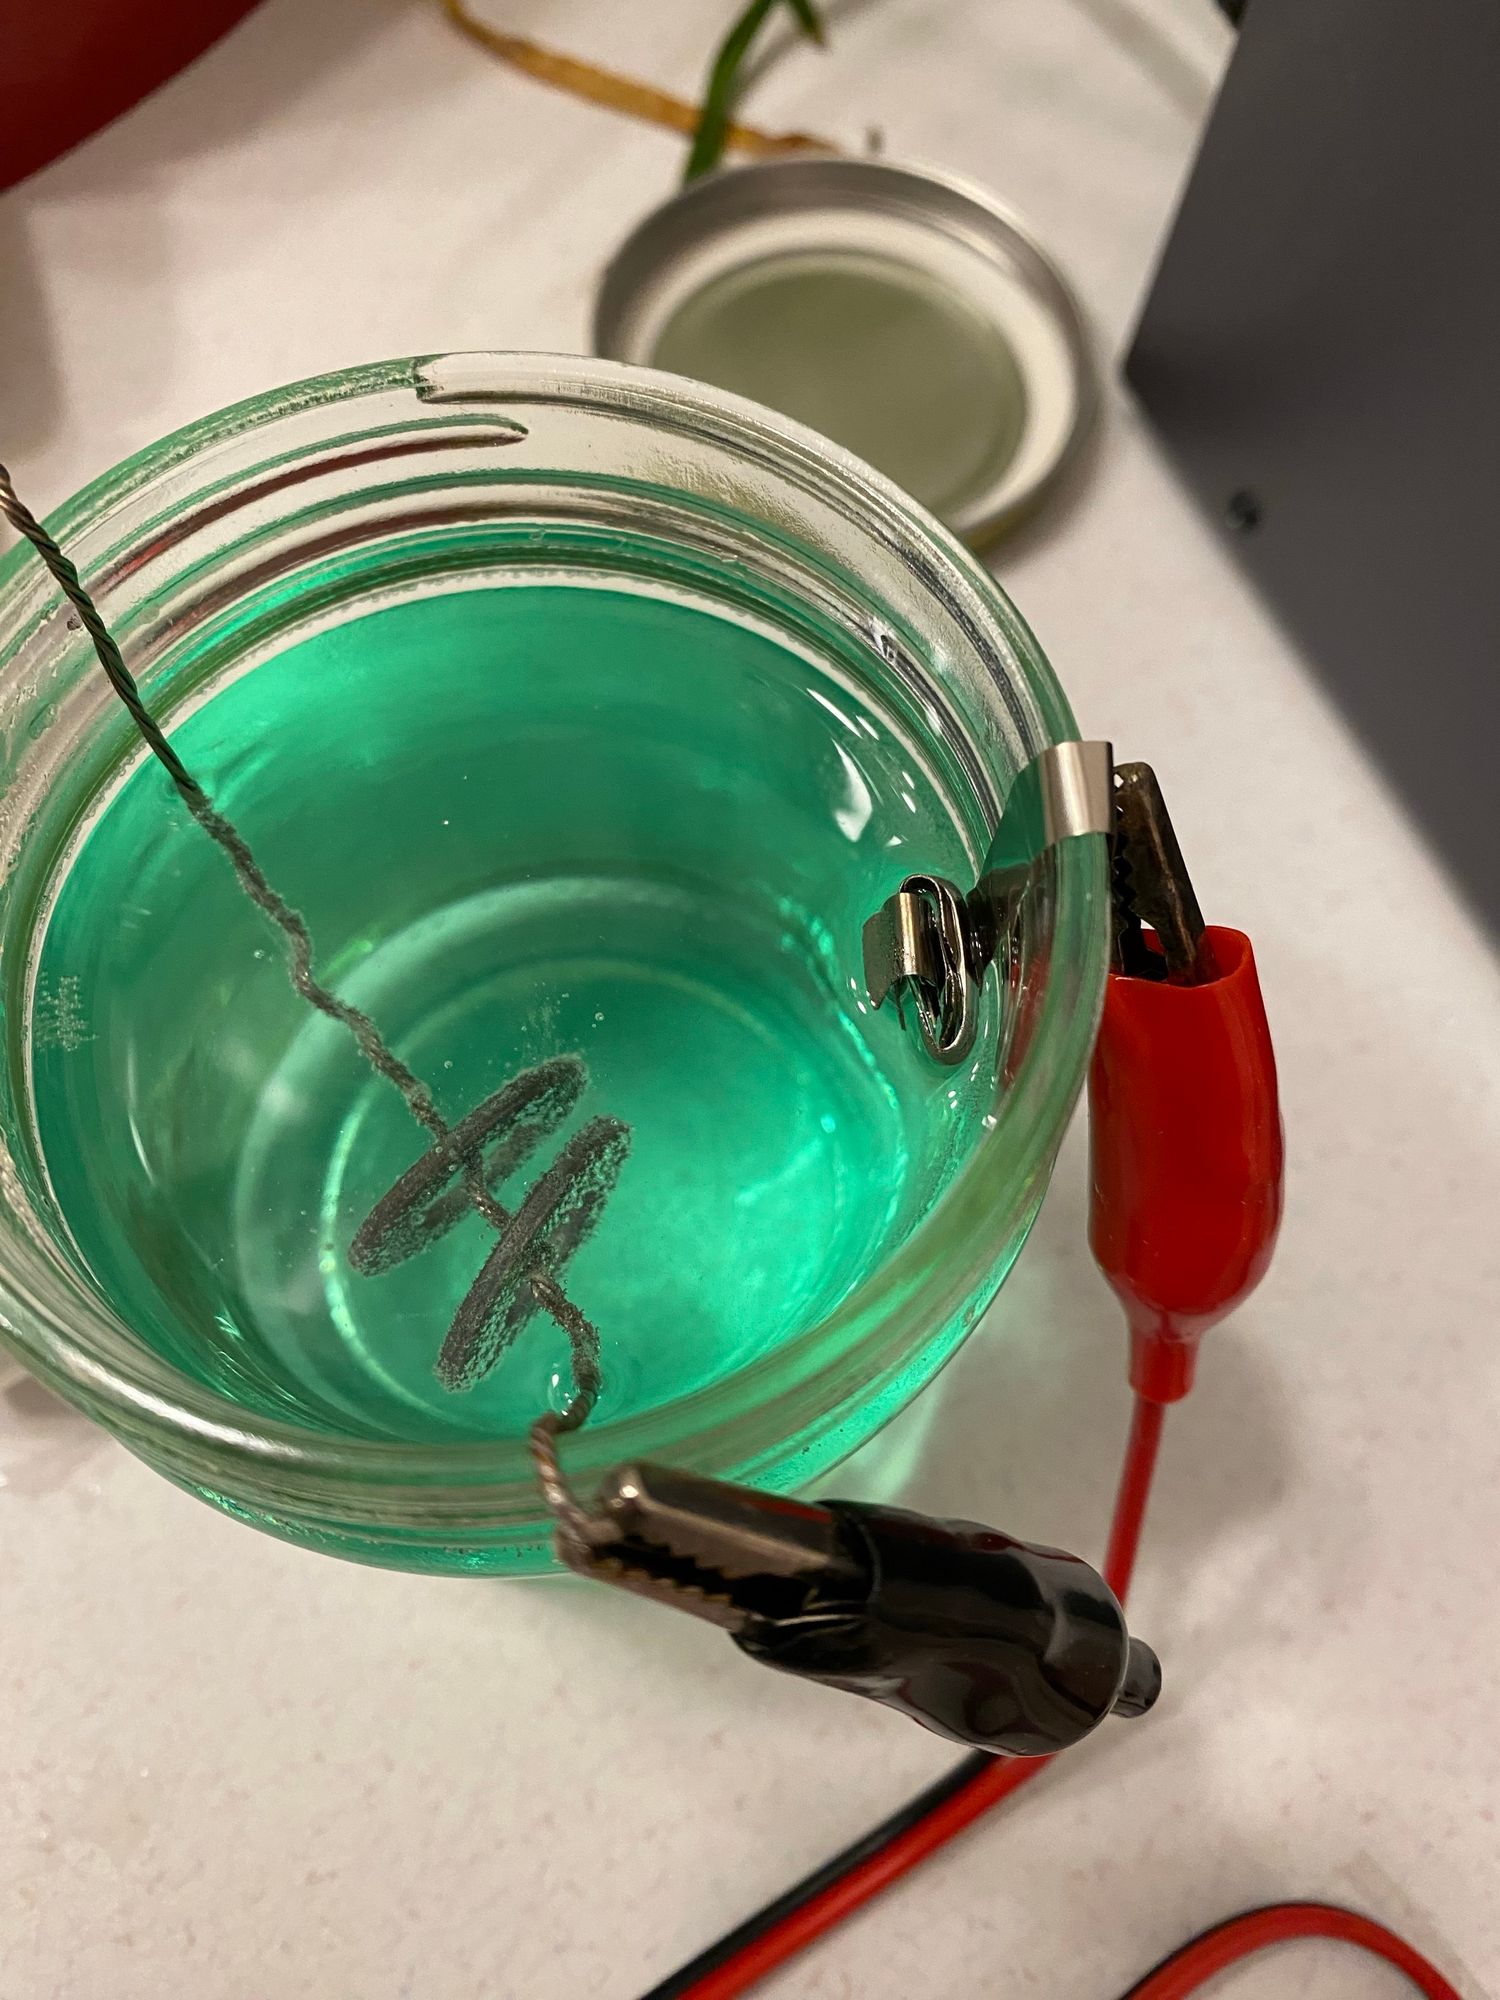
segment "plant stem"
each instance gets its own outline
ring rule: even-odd
[[[820,45],[824,42],[823,28],[812,0],[750,0],[718,49],[709,74],[701,113],[683,176],[685,184],[715,168],[723,156],[731,124],[731,112],[740,89],[742,68],[764,23],[778,5],[789,6],[803,32]]]

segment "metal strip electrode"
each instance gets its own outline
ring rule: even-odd
[[[863,927],[863,959],[868,996],[877,1010],[890,995],[903,1019],[905,998],[912,998],[924,1047],[937,1062],[955,1066],[971,1051],[977,1030],[979,989],[1035,861],[1060,841],[1086,834],[1111,834],[1115,821],[1113,749],[1110,743],[1070,741],[1047,747],[1017,775],[976,887],[967,895],[945,878],[920,873],[909,876]]]

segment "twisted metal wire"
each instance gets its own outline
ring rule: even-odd
[[[562,1469],[557,1444],[558,1436],[572,1426],[570,1413],[565,1415],[549,1411],[534,1421],[529,1433],[528,1448],[539,1485],[556,1526],[559,1543],[570,1542],[580,1548],[586,1547],[592,1517],[573,1491]]]
[[[163,768],[193,819],[227,857],[242,890],[283,936],[291,985],[304,1002],[348,1030],[368,1065],[400,1093],[415,1121],[435,1140],[435,1153],[458,1173],[469,1202],[502,1238],[461,1307],[439,1359],[438,1376],[451,1388],[467,1387],[495,1366],[530,1314],[513,1299],[521,1285],[569,1338],[575,1395],[556,1423],[563,1430],[584,1422],[601,1387],[599,1334],[593,1324],[563,1292],[554,1268],[583,1241],[613,1183],[612,1175],[591,1207],[584,1228],[554,1256],[546,1232],[537,1228],[517,1236],[514,1220],[487,1186],[482,1147],[459,1138],[442,1117],[426,1084],[391,1050],[368,1015],[324,986],[315,976],[313,943],[305,918],[269,883],[241,832],[214,804],[182,762],[150,712],[112,634],[69,557],[18,495],[8,469],[0,463],[0,512],[33,548],[75,612],[103,670],[145,744]],[[488,1277],[492,1291],[501,1272],[496,1263],[508,1246],[509,1310],[497,1331],[496,1315],[475,1310],[475,1296]],[[462,1123],[468,1127],[495,1105],[503,1090]],[[579,1171],[588,1180],[594,1164],[585,1156]],[[537,1260],[518,1272],[514,1266],[531,1253]]]

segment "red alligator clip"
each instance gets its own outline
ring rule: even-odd
[[[1203,927],[1155,783],[1144,766],[1122,767],[1122,784],[1150,782],[1144,806],[1156,838],[1143,844],[1123,812],[1115,881],[1136,927],[1111,973],[1090,1076],[1092,1159],[1091,1247],[1103,1272],[1125,1306],[1132,1337],[1131,1386],[1158,1404],[1177,1401],[1192,1385],[1198,1339],[1251,1292],[1269,1265],[1282,1213],[1283,1144],[1274,1055],[1250,940],[1236,929]],[[1159,894],[1162,867],[1175,877],[1165,906]],[[1159,925],[1156,937],[1139,932],[1141,913]]]

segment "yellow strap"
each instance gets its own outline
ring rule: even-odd
[[[454,27],[492,54],[529,77],[591,103],[689,137],[697,131],[702,107],[640,81],[555,50],[526,37],[495,29],[470,12],[464,0],[438,0]],[[840,149],[827,140],[807,133],[768,133],[752,126],[732,121],[727,128],[727,147],[758,159],[808,152],[837,153]]]

